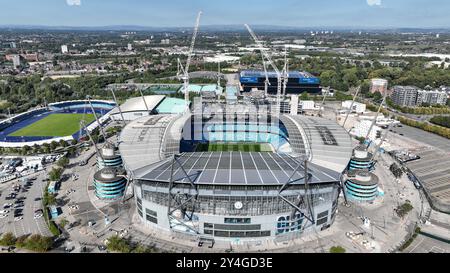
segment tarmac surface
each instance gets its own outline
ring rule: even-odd
[[[45,236],[52,236],[43,217],[34,220],[34,211],[38,209],[42,209],[42,200],[35,201],[35,198],[41,198],[47,182],[43,182],[43,179],[47,178],[46,169],[37,174],[29,176],[28,178],[36,177],[36,180],[32,181],[32,184],[26,192],[22,192],[24,185],[20,178],[0,185],[1,193],[0,200],[1,210],[4,204],[9,203],[13,204],[20,197],[25,197],[24,202],[24,206],[19,208],[22,209],[23,219],[18,221],[14,221],[14,208],[7,208],[9,212],[7,217],[0,219],[0,233],[5,234],[3,233],[12,232],[17,237],[24,235],[39,234]],[[15,198],[11,200],[6,200],[7,195],[10,193],[14,184],[18,184],[21,185],[21,189]]]

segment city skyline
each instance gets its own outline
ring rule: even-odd
[[[0,17],[0,26],[19,26],[24,25],[51,26],[90,27],[115,26],[119,25],[130,26],[157,27],[188,27],[192,25],[196,14],[199,10],[203,11],[202,25],[238,25],[243,24],[281,26],[301,28],[313,27],[344,28],[348,27],[357,28],[448,28],[450,24],[450,19],[445,12],[450,9],[450,3],[443,0],[426,1],[422,0],[350,0],[343,3],[329,0],[309,1],[280,0],[275,3],[265,0],[240,2],[232,1],[208,1],[202,0],[186,1],[174,0],[167,2],[130,0],[126,2],[115,0],[106,2],[97,0],[45,0],[39,1],[21,0],[1,4],[4,9],[9,11]],[[273,11],[279,10],[280,17]],[[31,8],[23,9],[27,5]],[[272,16],[266,16],[269,12]]]

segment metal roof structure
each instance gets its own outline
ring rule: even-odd
[[[179,141],[182,127],[184,124],[183,119],[180,118],[180,115],[152,115],[137,119],[129,123],[122,131],[119,137],[119,150],[125,165],[128,170],[133,171],[137,169],[159,161],[165,158],[164,154],[166,150],[170,149],[179,151]],[[174,141],[175,138],[179,139]]]
[[[174,181],[184,183],[189,183],[189,179],[180,166],[181,165],[193,182],[197,184],[236,185],[244,186],[247,185],[284,185],[292,175],[293,184],[304,184],[304,169],[302,166],[294,173],[297,166],[303,163],[288,155],[275,153],[253,152],[195,152],[193,153],[183,153],[178,158],[180,165],[174,164],[173,177]],[[163,182],[170,182],[171,172],[173,161],[171,157],[161,162],[136,170],[135,174],[135,178],[145,180]],[[314,164],[309,164],[308,171],[311,175],[311,179],[308,183],[332,183],[339,181],[340,173],[325,168]]]
[[[128,99],[124,104],[120,105],[121,110],[123,113],[132,112],[143,112],[147,111],[144,101],[141,96]],[[167,96],[161,95],[153,95],[149,96],[144,96],[145,101],[150,111],[154,110],[165,98]],[[119,114],[119,111],[117,107],[110,112],[111,115]]]
[[[312,163],[322,166],[341,173],[346,167],[352,155],[353,147],[351,137],[341,126],[334,122],[323,118],[298,115],[285,115],[280,117],[281,121],[284,123],[288,130],[290,143],[294,153],[305,153]]]
[[[281,115],[280,119],[286,128],[289,136],[288,140],[292,150],[290,154],[232,152],[190,153],[181,155],[180,161],[190,158],[183,166],[191,173],[200,172],[199,183],[230,183],[259,184],[273,183],[278,184],[285,183],[297,162],[306,156],[311,164],[311,168],[319,170],[312,173],[319,178],[310,182],[325,181],[337,178],[347,166],[352,154],[352,145],[351,138],[345,130],[334,122],[322,118],[302,116]],[[180,150],[180,141],[183,136],[183,129],[191,118],[191,114],[183,115],[153,115],[140,118],[131,122],[122,130],[119,141],[119,149],[126,168],[133,173],[135,177],[145,177],[149,179],[167,179],[166,174],[162,169],[155,165],[169,164],[173,154],[178,154]]]

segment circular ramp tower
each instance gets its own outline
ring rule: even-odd
[[[120,198],[124,195],[127,182],[125,175],[125,170],[118,168],[114,168],[106,167],[94,173],[94,180],[95,194],[99,199],[104,200],[116,200]]]

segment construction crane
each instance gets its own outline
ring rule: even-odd
[[[287,52],[287,48],[285,45],[284,56],[284,66],[282,76],[283,74],[283,100],[284,100],[286,96],[286,92],[287,84],[289,77],[288,67]]]
[[[199,27],[201,15],[203,15],[202,14],[201,10],[198,14],[196,21],[190,47],[188,52],[188,56],[185,67],[182,65],[179,59],[178,60],[178,70],[180,74],[181,72],[181,78],[183,81],[183,88],[185,95],[186,111],[190,110],[189,109],[189,89],[188,91],[189,83],[189,68],[191,61],[193,53],[195,42],[197,35]]]
[[[320,106],[319,113],[320,118],[322,115],[322,109],[324,109],[324,106],[325,100],[330,91],[330,87],[328,87],[326,88],[327,92],[325,93],[322,91],[323,98]]]
[[[264,94],[266,98],[268,94],[268,86],[271,85],[268,76],[266,62],[265,63],[263,52],[262,54],[262,49],[261,51],[261,55],[263,66],[265,76],[264,87]]]
[[[359,92],[360,92],[361,88],[359,85],[356,90],[356,93],[354,94],[352,102],[347,113],[344,121],[342,126],[345,130],[345,125],[349,115],[353,110],[353,106]]]
[[[280,106],[281,102],[280,99],[282,87],[282,77],[281,73],[272,60],[272,59],[269,53],[264,50],[262,43],[257,37],[253,31],[248,24],[245,24],[246,27],[253,39],[263,55],[277,75],[277,88],[276,109],[277,116],[280,112]]]
[[[366,136],[365,139],[368,140],[372,130],[375,125],[377,121],[377,119],[382,107],[386,100],[387,96],[387,92],[386,92],[383,97],[383,99],[379,107],[373,120],[372,121]],[[368,141],[367,149],[370,145],[370,141]]]

